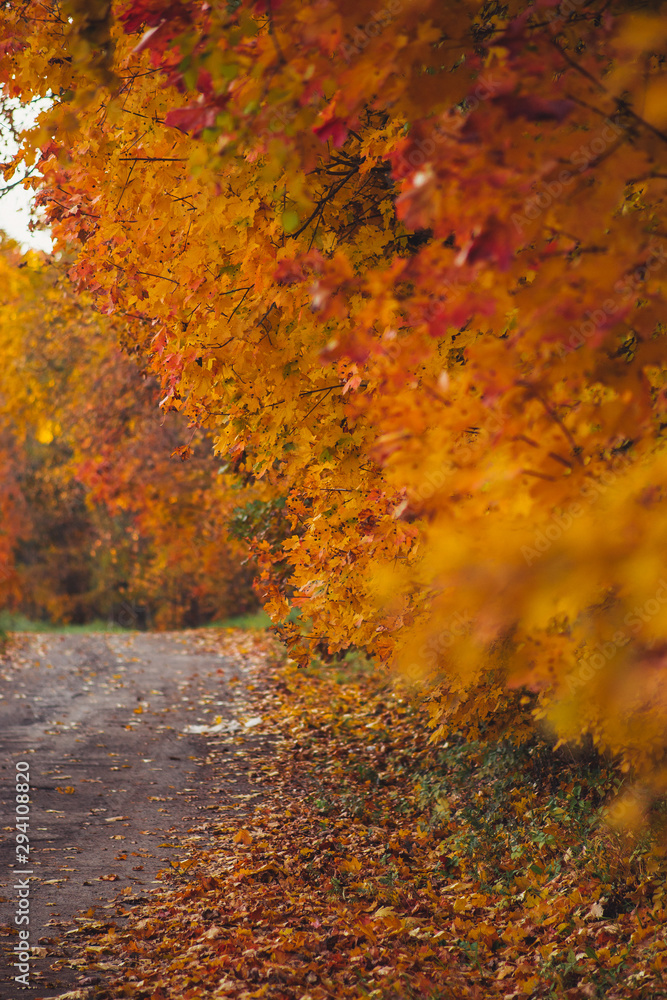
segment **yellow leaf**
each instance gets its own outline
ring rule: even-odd
[[[643,111],[644,118],[653,125],[657,127],[662,127],[667,121],[667,78],[663,78],[650,83],[647,87]]]
[[[49,444],[54,440],[53,425],[53,421],[47,420],[40,423],[35,435],[38,442],[42,444]]]
[[[247,829],[241,828],[233,838],[234,843],[241,843],[245,845],[251,844],[253,840],[252,836]]]

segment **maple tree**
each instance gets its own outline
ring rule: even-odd
[[[0,21],[4,91],[10,100],[51,99],[5,176],[26,168],[59,246],[77,249],[69,274],[122,329],[123,346],[142,355],[163,386],[161,403],[208,430],[238,476],[257,485],[263,504],[281,500],[287,537],[254,540],[265,604],[296,657],[355,646],[430,683],[434,740],[463,719],[481,727],[513,715],[523,725],[521,702],[565,740],[587,733],[647,781],[627,816],[638,823],[651,798],[664,792],[666,601],[661,510],[666,486],[663,287],[665,175],[660,166],[665,141],[664,4],[639,12],[628,2],[500,4],[328,0],[194,4],[162,1],[45,3],[3,8]]]

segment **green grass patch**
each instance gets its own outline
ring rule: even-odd
[[[0,634],[14,632],[53,633],[65,633],[70,634],[104,632],[123,632],[128,630],[116,624],[99,619],[83,624],[55,624],[50,622],[33,620],[20,613],[13,613],[6,611],[0,611]]]
[[[134,631],[116,623],[101,619],[97,619],[83,624],[65,624],[31,619],[20,613],[13,613],[6,610],[0,612],[0,648],[2,648],[2,634],[12,632],[57,633],[75,634],[79,633],[122,632]],[[261,610],[256,612],[235,616],[200,627],[205,628],[236,628],[244,630],[261,630],[271,625],[271,619]]]
[[[271,625],[271,618],[262,610],[228,618],[222,621],[213,622],[203,627],[228,628],[236,628],[246,630],[257,630],[266,628]]]

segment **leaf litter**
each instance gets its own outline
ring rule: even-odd
[[[612,765],[589,755],[558,751],[535,737],[514,743],[478,734],[452,733],[445,743],[430,743],[426,709],[387,676],[358,669],[319,666],[299,671],[265,635],[208,631],[202,642],[241,662],[254,661],[259,680],[247,690],[242,706],[256,726],[212,740],[208,749],[220,782],[217,816],[190,829],[180,839],[181,860],[160,873],[160,886],[135,902],[127,897],[118,908],[126,923],[95,931],[95,950],[86,945],[87,924],[80,926],[81,956],[72,962],[82,972],[82,988],[66,995],[77,1000],[158,1000],[216,998],[291,1000],[441,998],[468,1000],[535,998],[645,1000],[666,996],[667,941],[664,861],[648,839],[628,840],[601,825],[605,800],[618,791],[620,778]],[[257,790],[225,802],[224,777],[240,767]]]

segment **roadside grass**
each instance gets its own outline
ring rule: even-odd
[[[120,625],[99,619],[83,624],[59,624],[31,619],[20,613],[15,613],[4,610],[0,612],[0,632],[8,633],[13,632],[60,633],[73,634],[95,632],[122,632],[127,630]]]
[[[262,610],[254,612],[230,617],[224,620],[213,622],[203,627],[207,628],[232,628],[244,630],[252,630],[265,629],[271,625],[271,618]]]
[[[251,685],[246,710],[261,716],[262,726],[221,743],[212,758],[221,768],[244,768],[258,804],[240,815],[224,810],[184,843],[186,874],[163,872],[164,887],[128,911],[128,926],[96,941],[105,960],[127,963],[106,992],[85,992],[85,997],[175,1000],[184,996],[282,1000],[402,1000],[406,998],[446,998],[450,1000],[656,1000],[667,997],[667,898],[664,857],[647,836],[625,839],[602,824],[605,805],[625,784],[611,762],[561,749],[557,752],[538,737],[513,742],[490,734],[454,732],[445,742],[431,744],[426,709],[388,676],[369,671],[363,659],[350,653],[345,662],[298,669],[273,647],[267,632],[203,632],[211,649],[238,660],[265,652],[263,683]]]
[[[3,634],[14,632],[59,633],[69,634],[106,632],[126,632],[134,630],[100,618],[84,624],[63,624],[31,619],[24,615],[3,610],[0,614],[0,642]],[[255,630],[264,629],[271,625],[271,621],[264,611],[260,611],[231,617],[202,626],[204,628]]]

